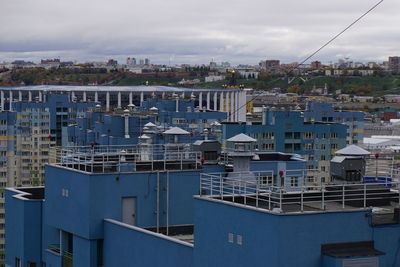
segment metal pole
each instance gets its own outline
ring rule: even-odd
[[[159,191],[160,183],[160,173],[158,170],[157,175],[157,219],[156,217],[157,223],[156,222],[157,227],[156,228],[158,234],[159,232],[159,216],[160,202],[159,204],[160,198],[160,189]]]
[[[345,187],[346,186],[342,185],[342,207],[344,210],[345,206]]]
[[[363,200],[364,204],[364,208],[366,208],[366,184],[364,184],[364,202]]]
[[[301,193],[301,212],[305,211],[304,210],[304,206],[303,203],[304,205],[303,201],[304,203],[303,198],[304,188],[302,188]]]
[[[259,190],[260,176],[260,174],[258,174],[258,179],[256,187],[256,206],[258,209],[258,205],[259,197],[258,199]]]
[[[167,199],[166,216],[166,232],[168,237],[169,233],[169,173],[167,170],[167,182],[166,189]]]
[[[222,201],[223,191],[222,176],[222,173],[220,173],[220,195]]]

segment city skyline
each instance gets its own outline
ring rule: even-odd
[[[283,62],[300,61],[379,1],[356,0],[351,2],[340,0],[333,3],[316,3],[309,0],[300,2],[287,0],[276,3],[265,3],[254,0],[245,2],[232,1],[228,4],[209,1],[196,2],[192,1],[181,2],[176,0],[163,2],[157,0],[135,3],[123,0],[117,0],[111,5],[108,1],[55,3],[47,0],[33,2],[26,1],[8,2],[0,11],[0,23],[8,26],[0,28],[0,62],[17,59],[38,61],[43,58],[61,58],[65,60],[92,61],[102,61],[112,58],[122,61],[131,56],[138,58],[151,58],[153,62],[161,64],[204,63],[211,61],[229,61],[233,64],[257,64],[262,58],[279,59]],[[311,60],[319,60],[326,63],[347,57],[359,61],[387,61],[387,56],[400,54],[397,47],[399,38],[395,27],[400,21],[395,12],[400,7],[400,3],[393,1],[384,1],[380,6]]]

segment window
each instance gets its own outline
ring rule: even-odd
[[[294,150],[297,151],[301,150],[301,144],[299,143],[295,143],[294,146]]]
[[[293,132],[285,132],[285,139],[293,139]]]
[[[338,145],[336,144],[331,144],[331,149],[337,149],[338,147]]]
[[[313,139],[314,137],[314,133],[312,132],[305,132],[304,135],[304,139]]]
[[[291,177],[291,187],[297,187],[298,185],[298,177]]]
[[[173,120],[173,124],[182,124],[186,123],[186,120],[182,118],[174,118]]]
[[[237,243],[238,245],[242,245],[243,239],[242,241],[242,236],[241,235],[237,235]]]
[[[266,150],[275,150],[275,146],[274,143],[269,143],[267,144],[263,144],[263,149]]]
[[[321,144],[320,147],[321,150],[325,150],[326,149],[326,145],[325,144]]]
[[[21,260],[19,258],[15,258],[15,267],[21,267]]]
[[[332,138],[337,138],[338,137],[337,133],[331,133],[330,136]]]
[[[262,133],[262,138],[265,139],[274,139],[274,133],[272,132],[264,132],[266,133]]]
[[[313,144],[311,143],[305,143],[304,145],[304,149],[307,150],[313,150]]]
[[[260,175],[259,178],[259,185],[262,186],[269,186],[273,184],[273,179],[272,175]]]
[[[229,243],[233,243],[234,237],[233,233],[229,233],[228,236],[228,241]]]

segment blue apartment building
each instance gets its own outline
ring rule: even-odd
[[[119,225],[133,229],[142,229],[143,233],[173,241],[171,248],[169,242],[165,243],[164,252],[158,249],[154,252],[162,258],[162,253],[179,253],[182,248],[186,251],[182,256],[182,266],[191,266],[191,257],[193,245],[190,241],[193,235],[193,226],[196,217],[193,195],[213,193],[215,189],[201,188],[201,183],[208,183],[200,178],[203,173],[217,173],[226,177],[250,177],[249,182],[258,178],[262,186],[280,185],[291,191],[302,185],[299,170],[305,170],[305,160],[295,155],[279,153],[262,153],[255,158],[253,153],[238,156],[249,164],[250,172],[238,172],[236,167],[228,172],[223,164],[199,160],[200,152],[190,148],[174,152],[173,147],[182,145],[172,143],[164,146],[154,145],[151,156],[147,155],[144,147],[138,146],[119,147],[113,150],[109,147],[78,148],[73,152],[69,149],[59,152],[62,157],[55,163],[46,166],[46,187],[26,188],[11,188],[6,190],[6,229],[7,243],[6,262],[8,266],[116,266],[164,266],[160,257],[159,265],[133,261],[128,264],[116,261],[114,257],[114,245],[108,241],[110,234],[122,242],[130,240],[130,234],[125,235]],[[176,241],[172,236],[180,234],[185,241]],[[114,231],[121,232],[124,236],[116,236]],[[127,258],[120,260],[131,261]],[[113,222],[107,227],[109,221]]]
[[[304,115],[306,121],[331,122],[342,123],[347,125],[347,144],[360,144],[363,142],[364,132],[364,113],[359,111],[335,111],[333,104],[329,103],[324,103],[312,101],[307,103],[307,106]]]
[[[195,142],[193,141],[204,139],[204,129],[207,129],[207,135],[209,139],[219,139],[221,136],[219,127],[213,126],[213,123],[223,121],[227,119],[227,112],[212,111],[201,112],[195,108],[195,101],[191,100],[174,100],[150,98],[142,102],[142,107],[116,111],[112,113],[106,113],[96,108],[90,109],[84,114],[76,118],[76,123],[68,125],[68,145],[77,146],[88,145],[93,142],[102,145],[116,145],[137,144],[141,141],[139,137],[145,134],[151,136],[153,143],[163,143],[168,142],[162,134],[171,127],[178,127],[192,133],[185,138],[181,137],[181,142]],[[147,126],[150,121],[152,126]]]
[[[197,151],[190,149],[185,151],[155,154],[152,160],[132,148],[105,152],[101,147],[67,153],[57,162],[46,166],[46,188],[11,188],[6,190],[6,224],[6,235],[7,241],[6,266],[44,266],[48,267],[67,266],[175,266],[189,267],[194,266],[291,266],[310,267],[353,266],[398,266],[400,262],[398,251],[398,241],[400,237],[399,192],[397,186],[390,188],[376,184],[345,185],[341,186],[334,185],[308,191],[301,181],[306,177],[298,172],[307,166],[298,156],[280,153],[253,153],[246,150],[238,150],[236,145],[232,155],[238,164],[228,173],[223,165],[198,161]],[[370,207],[384,207],[388,212],[382,213]],[[288,191],[288,186],[292,187],[295,191]],[[238,169],[248,171],[234,172]]]
[[[346,125],[332,122],[305,122],[303,114],[298,111],[284,111],[266,110],[263,116],[264,120],[262,124],[255,124],[251,125],[234,123],[223,123],[222,127],[223,141],[239,133],[244,133],[258,140],[253,145],[254,150],[262,151],[291,153],[300,154],[307,160],[308,168],[318,170],[322,173],[316,180],[317,183],[330,181],[329,172],[330,161],[336,150],[346,147]]]

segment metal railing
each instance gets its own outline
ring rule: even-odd
[[[137,145],[113,146],[83,146],[56,148],[52,150],[50,163],[56,165],[91,173],[129,172],[140,171],[175,170],[196,169],[201,169],[201,152],[197,151],[193,151],[192,146],[187,144],[168,144],[162,145],[141,144]]]
[[[201,174],[200,181],[201,192],[200,197],[212,198],[258,208],[279,212],[295,212],[352,209],[358,209],[370,207],[389,207],[393,205],[399,205],[400,199],[399,182],[388,181],[384,183],[378,182],[370,183],[348,184],[335,185],[334,184],[314,186],[307,185],[301,186],[297,185],[295,190],[288,191],[284,186],[276,186],[273,181],[266,180],[265,177],[275,177],[272,171],[265,172],[243,173],[236,175],[228,175],[224,173],[215,174]],[[282,175],[286,181],[290,181],[287,177],[291,174],[286,172]],[[307,170],[303,171],[307,176]]]

